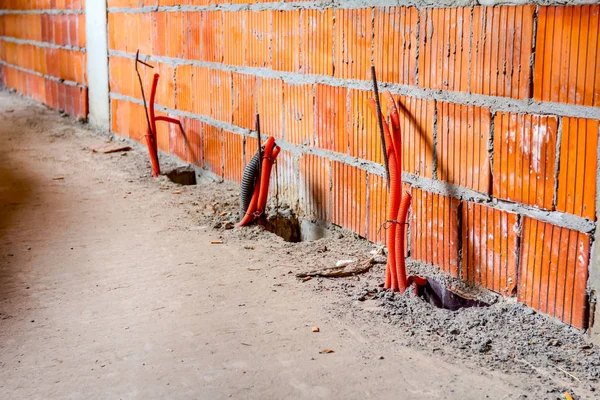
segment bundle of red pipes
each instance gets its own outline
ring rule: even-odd
[[[269,137],[266,142],[264,151],[262,155],[261,169],[259,172],[259,176],[254,188],[253,194],[249,205],[243,218],[237,226],[245,226],[251,223],[263,213],[266,207],[267,199],[268,195],[270,178],[272,167],[280,151],[280,147],[276,145],[273,137]]]
[[[398,109],[395,100],[389,91],[385,91],[385,95],[390,107],[390,116],[391,130],[386,120],[381,121],[383,126],[387,161],[389,173],[390,200],[388,204],[387,219],[391,224],[386,233],[386,240],[388,251],[388,260],[384,287],[390,290],[404,292],[408,285],[405,262],[405,245],[406,221],[411,201],[411,196],[409,192],[402,193],[402,137]],[[369,99],[368,106],[377,118],[378,115],[376,99]]]

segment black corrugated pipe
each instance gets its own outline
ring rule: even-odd
[[[260,121],[259,114],[256,114],[257,149],[257,151],[246,167],[244,171],[240,187],[240,204],[239,215],[240,221],[243,219],[249,206],[254,190],[260,175],[262,161],[263,147],[261,144]]]
[[[244,171],[240,187],[240,201],[239,216],[240,220],[244,217],[250,203],[258,178],[260,169],[260,156],[258,152],[256,152],[245,168]]]

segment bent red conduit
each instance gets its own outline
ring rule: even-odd
[[[395,255],[396,259],[395,264],[397,276],[398,290],[403,294],[408,285],[407,279],[405,257],[405,244],[406,226],[408,211],[410,207],[412,196],[407,191],[402,196],[402,136],[398,108],[395,99],[389,91],[383,92],[388,101],[390,109],[390,120],[392,127],[392,136],[397,172],[398,197],[400,197],[400,205],[395,218],[396,223],[395,240]]]
[[[155,96],[158,82],[159,78],[159,74],[154,74],[151,91],[149,112],[150,114],[150,121],[151,125],[150,130],[150,134],[147,136],[147,142],[151,160],[152,166],[152,176],[157,178],[160,174],[160,166],[158,156],[157,138],[156,121],[154,106]],[[148,139],[149,135],[151,139]]]
[[[257,209],[256,214],[260,216],[265,210],[268,197],[270,178],[272,167],[277,157],[281,150],[279,146],[276,146],[271,155],[270,158],[266,159],[265,162],[268,163],[268,168],[266,180],[261,183],[261,187],[260,194],[258,201],[259,206]]]
[[[412,197],[409,192],[404,192],[397,216],[397,225],[395,241],[396,268],[397,274],[398,288],[401,293],[404,293],[408,285],[407,279],[405,259],[405,245],[406,225],[406,221],[411,202]]]
[[[241,222],[237,226],[244,226],[249,224],[262,214],[266,205],[271,171],[273,163],[280,151],[280,147],[275,147],[275,142],[273,137],[271,137],[266,141],[263,155],[263,159],[259,183],[255,186],[253,195],[245,215]]]
[[[400,188],[398,184],[398,172],[399,169],[396,162],[395,150],[393,145],[392,136],[389,130],[389,127],[386,121],[382,121],[387,155],[387,163],[389,167],[390,191],[387,213],[387,221],[395,221],[400,203]],[[383,287],[396,291],[398,290],[398,286],[396,266],[396,248],[395,244],[396,228],[396,224],[392,222],[390,226],[386,231],[386,245],[388,249],[388,259],[386,271],[386,280]],[[374,99],[368,99],[368,105],[371,111],[376,115],[378,110]]]
[[[156,73],[154,73],[149,102],[149,108],[146,102],[142,79],[138,69],[138,63],[153,69],[154,67],[140,60],[139,59],[139,50],[136,51],[135,68],[138,77],[148,126],[147,129],[146,140],[152,164],[152,176],[157,178],[160,174],[160,167],[158,153],[157,133],[156,122],[161,121],[178,125],[185,138],[185,131],[180,120],[164,116],[155,117],[155,100],[158,82],[160,75]]]
[[[389,104],[391,132],[390,127],[383,118],[378,99],[369,99],[368,104],[369,108],[379,120],[381,129],[384,133],[384,140],[381,145],[384,150],[384,159],[389,169],[389,181],[390,199],[388,204],[387,217],[391,224],[386,233],[386,243],[388,250],[388,261],[386,271],[386,279],[384,287],[404,293],[409,283],[406,272],[405,251],[406,222],[411,202],[411,195],[407,192],[402,196],[402,136],[398,108],[395,100],[388,90],[384,94]],[[372,71],[375,96],[378,96],[377,85],[373,66]],[[420,280],[416,277],[410,281],[419,284]]]

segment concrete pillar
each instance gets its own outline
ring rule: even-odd
[[[89,122],[94,125],[108,130],[110,126],[109,90],[108,59],[107,20],[106,0],[87,0],[85,5],[86,27],[87,70],[88,84],[89,110]]]

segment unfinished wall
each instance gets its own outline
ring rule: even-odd
[[[54,108],[63,110],[70,115],[87,118],[87,103],[85,37],[85,17],[83,13],[84,0],[2,0],[0,4],[0,75],[3,84]]]
[[[588,326],[590,252],[596,217],[597,157],[600,110],[600,5],[581,5],[564,7],[529,5],[485,7],[437,8],[385,5],[398,2],[370,1],[343,2],[346,6],[328,2],[224,2],[204,0],[109,0],[109,55],[112,131],[141,141],[146,129],[140,94],[134,76],[133,58],[138,48],[161,75],[157,100],[161,111],[183,119],[187,138],[165,126],[159,133],[159,148],[238,183],[244,166],[257,146],[252,132],[255,112],[261,115],[264,135],[274,135],[283,150],[278,162],[279,196],[302,214],[346,227],[373,241],[380,242],[387,198],[376,122],[367,110],[366,101],[370,96],[369,67],[373,61],[383,86],[393,93],[403,108],[403,177],[413,197],[409,234],[411,258],[435,265],[447,273],[506,295],[579,328]],[[151,71],[146,71],[146,81],[149,85]]]

